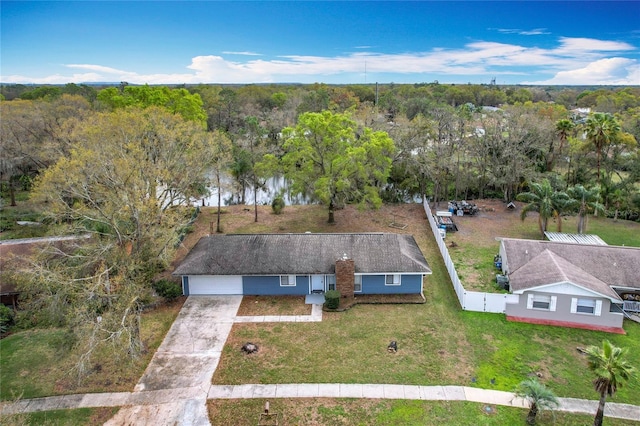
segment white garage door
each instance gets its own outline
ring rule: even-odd
[[[243,293],[242,276],[189,276],[189,295],[240,295]]]

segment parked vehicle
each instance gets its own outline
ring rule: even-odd
[[[452,213],[448,211],[436,211],[436,220],[438,224],[439,228],[444,229],[450,232],[454,232],[458,230],[458,229],[452,218]]]
[[[474,215],[478,213],[479,209],[476,204],[472,203],[471,203],[464,200],[460,201],[453,201],[449,202],[449,211],[453,214],[460,216],[465,215]]]

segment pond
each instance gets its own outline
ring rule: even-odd
[[[274,177],[267,180],[264,186],[258,190],[257,197],[257,204],[262,205],[270,205],[273,200],[278,194],[282,194],[286,205],[304,205],[312,203],[308,196],[291,194],[289,190],[290,186],[289,182],[283,177]],[[230,176],[223,179],[223,189],[221,195],[221,205],[224,206],[242,204],[243,196],[243,190],[238,183],[234,181]],[[217,206],[218,200],[218,188],[210,188],[210,195],[193,204],[203,206]],[[253,205],[254,201],[254,192],[252,186],[249,184],[244,187],[244,204],[249,205]]]

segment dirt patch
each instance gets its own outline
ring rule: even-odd
[[[508,209],[506,203],[499,200],[488,199],[486,200],[474,200],[480,210],[476,215],[470,216],[470,215],[453,218],[458,228],[458,232],[450,233],[447,236],[447,242],[450,244],[452,240],[459,244],[469,243],[483,245],[481,246],[491,245],[496,242],[496,237],[505,237],[512,233],[512,224],[520,222],[520,212],[523,204],[519,202],[514,202],[516,209]],[[533,217],[536,213],[529,214]]]
[[[492,292],[502,292],[496,287],[495,274],[501,272],[493,266],[493,258],[499,251],[500,244],[499,239],[503,237],[530,238],[535,239],[540,237],[537,227],[532,224],[537,224],[537,213],[531,213],[524,222],[519,218],[523,203],[515,202],[515,209],[509,209],[506,204],[499,200],[486,199],[488,200],[474,200],[480,211],[475,215],[457,216],[453,218],[458,228],[458,232],[447,232],[446,243],[451,257],[465,289],[470,290]]]
[[[252,316],[275,315],[311,315],[311,305],[306,305],[304,296],[244,296],[237,314],[239,316]]]

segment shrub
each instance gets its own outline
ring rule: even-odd
[[[285,207],[285,203],[283,198],[282,196],[279,196],[275,197],[271,204],[273,213],[277,215],[281,214]]]
[[[0,333],[5,333],[8,329],[14,322],[14,313],[12,309],[4,305],[0,304]]]
[[[337,309],[339,305],[340,297],[340,293],[336,290],[330,290],[325,293],[325,306],[329,309]]]
[[[158,295],[170,301],[173,300],[182,295],[182,289],[180,285],[174,282],[167,280],[162,279],[158,281],[153,284],[153,288]]]

